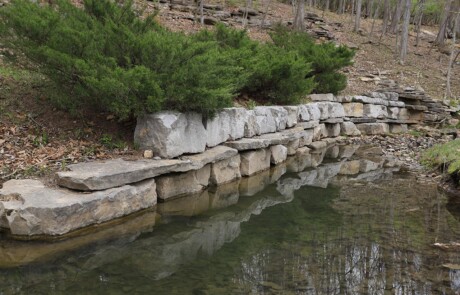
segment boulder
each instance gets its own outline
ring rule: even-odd
[[[297,124],[299,115],[299,107],[297,106],[284,106],[284,107],[287,112],[286,123],[286,127],[289,128],[293,127]]]
[[[331,102],[335,101],[334,96],[332,93],[327,93],[329,94],[312,94],[308,96],[311,100],[315,102],[320,101],[326,101]]]
[[[295,139],[291,141],[286,145],[287,149],[287,154],[290,156],[295,155],[298,148],[299,148],[299,144],[300,140],[299,139]]]
[[[398,116],[398,120],[409,120],[410,118],[408,111],[406,108],[401,108],[399,111]]]
[[[313,132],[313,141],[318,141],[322,138],[323,130],[325,129],[325,125],[323,124],[319,124],[318,126],[314,127]]]
[[[382,164],[378,162],[376,162],[366,159],[361,159],[359,168],[360,172],[365,173],[371,171],[377,170],[377,169],[381,168]]]
[[[254,174],[265,170],[270,168],[270,164],[271,154],[270,150],[264,149],[261,149],[253,151],[248,151],[241,153],[241,161],[240,170],[242,176],[249,176]]]
[[[73,189],[86,191],[91,190],[102,190],[137,182],[164,174],[200,169],[207,164],[219,161],[235,156],[238,152],[237,150],[223,146],[218,146],[207,150],[203,153],[191,156],[184,156],[182,160],[172,159],[159,160],[147,159],[132,161],[128,161],[119,159],[73,164],[68,166],[69,171],[57,172],[57,183],[61,186]]]
[[[340,126],[341,135],[352,136],[360,136],[361,134],[361,132],[357,129],[356,125],[352,122],[343,122],[345,123],[341,123]]]
[[[363,109],[364,107],[362,103],[358,103],[356,102],[354,103],[343,103],[344,113],[345,111],[346,116],[351,117],[363,117]]]
[[[283,162],[287,159],[288,154],[288,150],[285,146],[281,145],[270,146],[271,156],[271,160],[270,160],[272,164],[276,165]]]
[[[241,178],[240,168],[241,160],[239,154],[237,155],[225,160],[211,164],[210,184],[214,185],[218,185],[230,182],[237,179]]]
[[[217,113],[213,118],[206,120],[206,121],[204,126],[206,130],[206,143],[208,147],[212,147],[229,140],[236,140],[242,138],[244,135],[244,129],[246,117],[246,109],[242,108],[227,108]]]
[[[369,104],[365,104],[363,108],[363,115],[364,117],[373,118],[383,119],[388,117],[388,114],[387,107],[382,105]]]
[[[134,137],[134,141],[138,144],[141,149],[152,149],[155,155],[164,158],[173,158],[186,153],[200,153],[204,151],[206,146],[207,134],[202,121],[202,115],[194,113],[162,112],[160,113],[143,115],[138,117]]]
[[[398,119],[400,110],[400,108],[396,107],[389,107],[387,108],[388,112],[388,118],[391,119],[396,119],[394,120]]]
[[[362,124],[357,124],[356,126],[361,133],[361,134],[368,135],[379,135],[388,134],[389,132],[389,125],[386,123],[364,123]]]
[[[364,96],[353,96],[352,98],[352,102],[358,102],[366,104],[370,104],[379,105],[388,106],[389,102],[385,99],[379,98],[375,98]]]
[[[336,137],[340,135],[340,125],[342,124],[327,124],[326,122],[325,126],[326,132],[326,137]]]
[[[314,135],[314,130],[312,129],[308,129],[301,132],[300,133],[299,143],[299,147],[303,147],[311,143],[312,143]]]
[[[308,147],[314,150],[318,150],[325,149],[327,147],[327,143],[323,141],[316,141],[314,142],[310,143],[312,144],[307,145]]]
[[[245,123],[245,137],[251,137],[262,134],[271,133],[285,129],[287,125],[288,112],[285,108],[277,106],[260,106],[253,109],[254,110],[247,111],[247,115]]]
[[[308,104],[300,105],[299,108],[299,117],[298,121],[301,122],[315,121],[320,119],[321,115],[321,111],[316,103],[310,103]]]
[[[330,118],[338,118],[343,117],[345,116],[345,112],[343,107],[341,103],[333,102],[317,102],[315,103],[320,110],[321,115],[320,118],[322,120],[326,120]]]
[[[242,139],[235,141],[230,141],[225,143],[225,146],[236,149],[236,150],[240,151],[253,150],[265,148],[269,146],[270,144],[270,140],[265,139],[247,138],[242,138]]]
[[[148,180],[132,185],[126,185],[102,191],[90,193],[81,193],[64,189],[47,188],[43,183],[37,180],[25,180],[12,180],[5,182],[0,190],[0,200],[4,210],[0,214],[0,227],[9,228],[12,234],[22,236],[47,235],[53,236],[62,235],[81,228],[115,219],[153,206],[157,203],[157,198],[154,180]]]
[[[183,195],[197,193],[203,190],[208,186],[210,177],[210,166],[209,164],[198,170],[194,170],[182,173],[176,173],[167,175],[163,175],[156,178],[157,190],[158,199],[165,200]]]
[[[305,129],[311,129],[317,127],[319,124],[319,120],[311,120],[313,121],[303,122],[298,122],[296,126],[297,127]]]
[[[390,129],[390,133],[399,134],[406,133],[408,132],[408,128],[407,124],[391,124],[389,125]]]
[[[352,160],[354,161],[350,161],[342,162],[342,165],[340,169],[339,174],[344,175],[351,175],[358,174],[360,171],[360,160]]]

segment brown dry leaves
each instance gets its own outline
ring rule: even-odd
[[[19,124],[0,122],[0,184],[9,179],[16,178],[47,176],[56,171],[65,170],[68,164],[93,160],[100,160],[123,156],[133,155],[137,153],[126,145],[117,148],[109,147],[93,140],[73,139],[67,137],[60,134],[49,134],[45,128],[34,126],[33,122],[26,120]]]

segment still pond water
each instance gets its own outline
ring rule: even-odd
[[[320,164],[316,169],[298,163],[305,159],[295,159],[270,171],[188,197],[157,205],[156,209],[131,216],[122,222],[94,229],[64,240],[49,242],[27,241],[13,241],[6,235],[0,238],[0,294],[460,294],[460,247],[455,247],[455,242],[460,242],[460,206],[437,191],[435,184],[419,183],[413,175],[402,173],[384,160],[372,158],[370,164],[361,156],[357,158],[342,150],[334,151],[328,150],[309,158],[306,162]],[[355,165],[361,165],[360,174],[349,175]]]

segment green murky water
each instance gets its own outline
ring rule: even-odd
[[[460,294],[460,249],[454,242],[460,242],[460,206],[438,193],[434,185],[417,182],[413,176],[398,173],[396,168],[384,168],[383,162],[366,172],[350,175],[343,168],[346,161],[335,152],[325,151],[320,157],[331,155],[335,158],[314,168],[300,169],[291,163],[249,178],[195,195],[159,205],[156,209],[132,217],[119,224],[113,224],[73,238],[52,242],[17,242],[4,238],[0,240],[0,294]]]

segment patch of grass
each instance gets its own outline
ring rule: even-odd
[[[113,138],[113,136],[109,134],[103,134],[100,139],[100,143],[109,149],[123,149],[127,147],[127,145],[124,141],[117,139]]]
[[[460,169],[460,139],[457,139],[444,144],[437,145],[427,150],[422,156],[421,161],[423,165],[429,168],[440,168],[444,171],[446,171],[450,174],[457,173]]]
[[[415,137],[421,137],[425,135],[423,132],[416,130],[411,130],[407,133]]]

